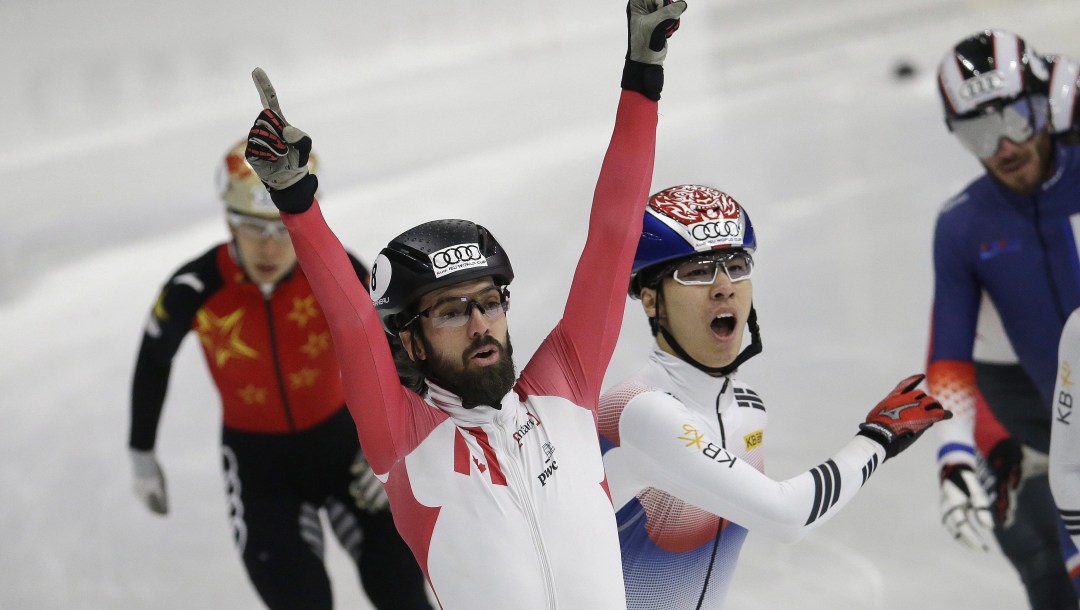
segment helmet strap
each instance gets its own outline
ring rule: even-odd
[[[740,352],[732,362],[722,367],[710,367],[698,361],[689,355],[678,342],[670,331],[659,322],[659,312],[662,299],[662,291],[658,285],[657,290],[656,315],[648,319],[654,334],[660,333],[678,357],[710,376],[721,376],[726,377],[732,374],[746,361],[750,358],[761,353],[763,346],[760,335],[760,331],[757,319],[756,309],[751,305],[747,323],[751,336],[751,343]]]

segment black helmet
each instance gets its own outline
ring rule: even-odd
[[[395,238],[381,251],[372,268],[371,281],[371,297],[385,329],[395,335],[400,329],[400,313],[405,312],[425,294],[440,288],[465,281],[491,276],[497,285],[506,286],[512,282],[514,275],[509,259],[504,250],[491,233],[484,227],[466,220],[447,219],[428,222],[409,229]]]

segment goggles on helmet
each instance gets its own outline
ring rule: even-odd
[[[1022,96],[1011,100],[996,101],[985,104],[975,111],[975,116],[949,119],[949,127],[964,147],[980,159],[989,159],[996,154],[1001,139],[1005,138],[1016,144],[1022,144],[1028,141],[1039,131],[1045,128],[1048,111],[1048,102],[1044,96]]]
[[[405,329],[422,317],[430,319],[434,328],[450,328],[464,326],[469,320],[474,307],[490,320],[498,319],[509,310],[509,292],[505,287],[499,288],[493,287],[478,297],[468,296],[450,296],[442,298],[431,306],[421,311],[411,319],[399,328]]]
[[[227,222],[236,232],[252,238],[270,238],[282,240],[289,238],[288,231],[283,222],[277,219],[266,219],[233,212],[227,212]]]
[[[721,267],[731,282],[738,282],[748,279],[752,276],[753,258],[747,251],[738,251],[692,258],[675,265],[670,271],[674,280],[680,284],[689,286],[698,285],[710,285],[714,283]]]

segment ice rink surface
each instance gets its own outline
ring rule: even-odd
[[[0,608],[260,608],[231,544],[218,463],[219,407],[196,341],[188,338],[176,361],[157,449],[169,481],[171,512],[165,520],[150,514],[133,498],[127,449],[129,384],[143,323],[160,285],[176,267],[226,236],[212,177],[222,153],[245,133],[260,106],[248,73],[259,65],[274,79],[287,118],[312,135],[320,156],[323,211],[343,241],[369,263],[389,238],[420,221],[459,216],[486,224],[510,250],[517,274],[510,325],[522,364],[557,320],[584,239],[589,202],[614,117],[625,39],[623,3],[612,0],[562,5],[421,0],[405,3],[190,2],[149,5],[112,0],[5,0],[0,12],[0,110],[6,138],[0,150],[0,333],[5,347],[0,363]],[[766,472],[782,480],[818,464],[848,440],[865,414],[898,380],[924,367],[931,292],[930,237],[937,208],[981,169],[945,131],[934,88],[933,68],[949,45],[983,27],[1013,28],[1041,51],[1080,56],[1080,4],[1066,0],[746,0],[691,3],[668,55],[653,189],[695,181],[727,190],[749,210],[760,238],[754,285],[766,351],[741,371],[770,407]],[[933,433],[883,467],[845,512],[794,546],[773,542],[762,532],[750,533],[729,599],[729,608],[873,609],[1024,608],[1020,583],[1000,553],[971,553],[950,540],[938,524]],[[609,383],[635,370],[651,344],[639,305],[628,301],[624,333],[608,376]],[[330,542],[328,558],[339,608],[368,608],[344,553]],[[900,61],[916,68],[910,79],[893,78]]]

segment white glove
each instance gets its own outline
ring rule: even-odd
[[[357,507],[368,512],[378,512],[388,508],[389,502],[382,482],[378,479],[361,452],[359,452],[350,470],[354,477],[350,487],[350,493],[353,497]]]
[[[942,524],[952,537],[969,548],[988,551],[990,547],[987,542],[992,532],[993,525],[989,499],[972,468],[965,464],[948,464],[942,467],[940,478],[940,510],[942,517]]]
[[[146,451],[131,449],[130,453],[132,461],[134,477],[134,490],[137,497],[154,513],[164,515],[168,513],[168,501],[164,474],[153,451]]]

